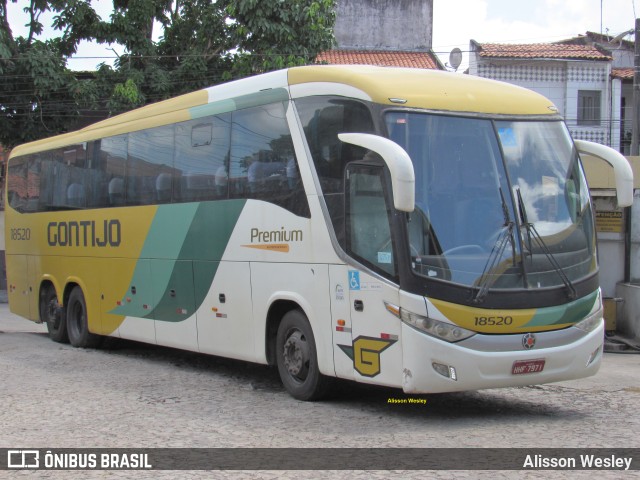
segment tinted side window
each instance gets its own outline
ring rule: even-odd
[[[94,143],[91,159],[91,167],[94,183],[100,184],[100,188],[94,190],[93,204],[97,207],[106,206],[119,206],[124,205],[125,193],[125,168],[127,156],[127,152],[128,134],[104,138]]]
[[[396,277],[395,258],[391,230],[391,208],[388,202],[388,196],[385,192],[382,167],[365,166],[356,164],[349,167],[349,175],[347,175],[347,188],[348,192],[347,203],[347,252],[380,273],[387,276]]]
[[[300,216],[310,217],[308,203],[300,179],[297,160],[295,156],[292,140],[285,116],[285,107],[281,102],[233,112],[232,117],[231,153],[229,171],[229,194],[231,198],[251,198],[263,200],[280,206]]]
[[[27,176],[29,156],[24,156],[20,157],[12,158],[9,163],[8,172],[8,189],[7,187],[9,205],[16,210],[21,212],[26,209],[28,199],[27,180]]]
[[[43,197],[41,200],[41,179],[45,180],[46,177],[41,177],[42,157],[42,154],[29,155],[27,174],[27,189],[28,199],[25,207],[25,211],[30,212],[35,212],[39,210],[41,201],[46,201]],[[50,180],[56,180],[49,176]]]
[[[85,167],[86,155],[85,144],[80,144],[29,155],[12,159],[9,167],[8,190],[10,205],[20,211],[31,212],[86,208],[86,188],[85,183],[86,171]]]
[[[173,168],[174,126],[168,125],[135,132],[129,134],[126,182],[126,205],[148,205],[158,203],[165,203],[171,201],[171,181]]]
[[[54,158],[50,159],[57,163],[56,167],[58,171],[63,173],[64,181],[57,178],[54,192],[59,191],[60,197],[65,199],[63,201],[64,208],[72,209],[83,208],[87,208],[87,199],[90,195],[90,187],[87,183],[86,156],[86,151],[85,144],[73,145],[52,151]]]
[[[351,161],[363,159],[366,149],[341,142],[338,137],[338,133],[375,133],[374,123],[368,107],[362,102],[340,98],[326,97],[307,97],[294,101],[303,125],[305,135],[322,190],[338,241],[345,248],[344,219],[344,181],[346,165]]]
[[[175,135],[175,168],[173,181],[174,195],[174,201],[198,201],[228,198],[228,176],[227,169],[230,146],[231,124],[231,113],[222,115],[206,117],[177,124]]]

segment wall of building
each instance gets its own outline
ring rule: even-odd
[[[565,62],[528,61],[508,60],[486,60],[476,57],[476,61],[470,64],[470,74],[514,84],[538,92],[553,102],[559,110],[560,114],[565,115],[566,107],[566,81],[567,75]]]
[[[625,238],[628,227],[625,222],[623,209],[617,207],[615,196],[615,175],[612,167],[600,160],[586,155],[581,155],[594,204],[595,211],[600,273],[600,283],[604,296],[622,299],[617,305],[617,330],[629,336],[640,338],[640,157],[627,157],[634,173],[634,201],[630,211],[631,221],[630,229],[631,235],[631,247],[628,256],[625,250]],[[631,283],[625,283],[625,262],[629,262]],[[618,216],[606,216],[601,214],[615,211]]]
[[[621,282],[617,284],[616,291],[616,297],[621,298],[622,301],[618,308],[618,318],[617,327],[618,331],[629,337],[640,339],[640,190],[636,190],[634,196],[634,202],[632,207],[631,220],[631,236],[630,269],[631,283],[625,283]],[[640,164],[640,157],[631,157],[639,160]]]
[[[612,55],[613,61],[612,68],[629,68],[634,66],[634,50],[625,48],[612,48],[609,44],[608,48]]]
[[[407,51],[423,51],[432,47],[433,0],[337,0],[336,19],[334,31],[338,47],[342,49],[396,50]]]
[[[619,139],[612,139],[610,128],[612,120],[610,114],[614,113],[614,118],[620,113],[611,112],[610,103],[611,99],[610,84],[611,65],[607,62],[594,62],[582,61],[580,62],[567,62],[567,74],[566,83],[567,99],[565,119],[573,137],[577,139],[590,141],[607,145],[613,148],[619,147]],[[579,126],[577,121],[578,111],[578,94],[579,90],[596,90],[601,92],[601,121],[599,126]]]
[[[479,56],[476,52],[472,52],[469,74],[502,81],[524,87],[542,94],[555,104],[564,118],[574,138],[604,144],[616,149],[620,149],[620,131],[614,132],[613,126],[620,124],[620,107],[612,108],[612,94],[610,77],[611,67],[610,62],[584,61],[565,61],[501,59],[486,59]],[[594,90],[601,91],[600,124],[596,126],[578,126],[578,94],[580,90]]]

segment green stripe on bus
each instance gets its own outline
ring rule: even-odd
[[[198,309],[202,303],[213,281],[216,271],[241,212],[246,202],[244,199],[235,201],[209,202],[200,203],[185,239],[180,253],[172,271],[165,290],[154,308],[146,317],[166,321],[175,322],[183,320],[192,313],[190,308]],[[198,269],[199,276],[195,277],[193,265],[200,263],[188,261],[193,259],[204,260],[213,260],[208,268]],[[197,280],[200,287],[193,289],[193,284]],[[184,291],[186,296],[175,298]],[[172,290],[176,291],[176,296],[172,295]],[[185,308],[186,313],[181,312],[181,308]],[[198,295],[194,296],[195,291]]]
[[[288,102],[289,99],[288,92],[285,88],[276,88],[237,97],[233,99],[229,99],[218,101],[214,101],[210,103],[190,108],[188,113],[192,119],[195,119],[210,115],[215,115],[258,106],[279,102]]]
[[[159,206],[143,248],[141,258],[138,260],[132,280],[127,291],[131,291],[132,285],[143,286],[151,284],[152,304],[143,313],[137,302],[125,302],[111,312],[118,315],[133,316],[157,320],[176,322],[184,320],[199,308],[207,294],[232,233],[247,200],[229,200],[188,204],[165,205]]]
[[[568,304],[555,307],[545,308],[538,310],[534,316],[524,327],[532,327],[552,325],[559,325],[577,323],[586,317],[591,311],[598,296],[598,290],[586,296],[576,300]]]

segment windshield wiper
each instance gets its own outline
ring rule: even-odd
[[[473,299],[473,303],[481,303],[491,287],[497,279],[497,275],[487,275],[488,272],[492,272],[498,265],[506,248],[507,243],[510,243],[512,248],[512,263],[515,267],[516,261],[515,242],[513,236],[513,232],[514,222],[510,220],[509,210],[505,200],[502,188],[499,189],[502,204],[502,208],[504,219],[503,230],[498,236],[493,246],[477,285],[479,288]]]
[[[529,222],[524,202],[519,188],[516,188],[517,200],[521,223],[521,229],[523,226],[526,230],[529,249],[530,254],[533,255],[532,242],[532,238],[534,239],[551,264],[562,280],[568,290],[567,295],[572,300],[577,297],[577,293],[573,284],[566,274],[564,270],[551,252],[541,236],[533,224]]]

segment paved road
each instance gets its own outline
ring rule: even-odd
[[[290,397],[281,386],[276,371],[267,367],[113,339],[101,350],[82,350],[49,341],[44,327],[11,315],[6,305],[0,305],[0,393],[3,407],[0,411],[0,448],[155,447],[493,447],[640,447],[640,355],[606,354],[599,374],[591,378],[552,385],[413,397],[426,399],[426,404],[392,405],[387,400],[403,396],[395,390],[342,385],[333,399],[317,403],[300,402]],[[208,477],[259,478],[387,478],[391,472],[215,472]],[[155,472],[147,478],[200,478],[204,472]],[[478,478],[478,472],[436,472],[429,478]],[[91,471],[92,478],[130,478],[131,472]],[[86,472],[40,472],[51,478],[87,478]],[[566,478],[563,472],[529,472],[528,478]],[[510,478],[520,476],[517,472],[486,472],[485,478]],[[395,472],[396,478],[426,478],[423,472]],[[576,478],[593,478],[592,472],[574,472]],[[619,478],[619,473],[609,472],[611,478]],[[598,478],[608,475],[598,471]]]

